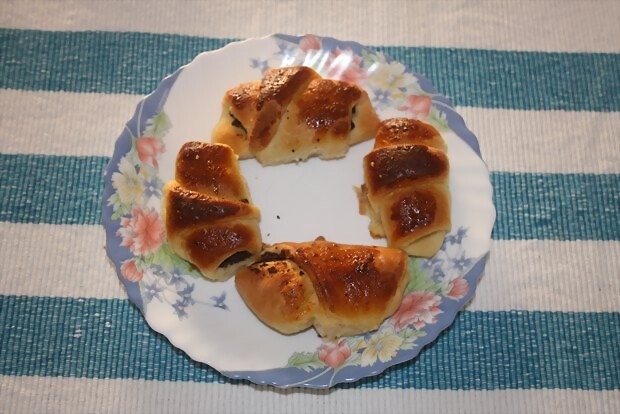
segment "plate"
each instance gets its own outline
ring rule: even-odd
[[[216,51],[203,53],[162,81],[155,91],[139,102],[135,112],[115,144],[114,154],[106,170],[102,204],[107,252],[131,300],[142,312],[148,325],[196,361],[206,363],[227,377],[280,387],[325,388],[379,374],[389,367],[412,359],[443,330],[451,324],[459,310],[472,298],[488,254],[495,216],[488,170],[481,158],[478,142],[448,101],[435,90],[429,80],[408,70],[403,64],[357,43],[312,35],[294,36],[279,34],[232,43]],[[334,343],[323,342],[312,329],[295,335],[282,335],[264,325],[254,316],[237,293],[233,279],[223,282],[209,282],[169,250],[160,213],[163,183],[173,178],[176,154],[183,143],[192,140],[209,141],[212,129],[220,116],[222,98],[226,90],[242,82],[260,79],[267,68],[294,65],[311,66],[324,76],[354,82],[366,89],[380,118],[403,116],[421,119],[437,127],[447,143],[451,165],[450,186],[453,203],[452,215],[453,229],[439,252],[431,259],[411,258],[410,282],[399,310],[373,333],[340,339]],[[261,209],[261,228],[264,242],[309,241],[321,236],[333,241],[351,244],[385,245],[385,241],[370,238],[367,217],[358,214],[358,203],[354,187],[363,183],[362,158],[372,149],[372,140],[352,147],[344,159],[325,161],[314,158],[302,163],[263,167],[253,159],[239,162],[256,205]]]

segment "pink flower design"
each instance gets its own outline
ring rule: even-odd
[[[458,300],[464,297],[469,291],[469,286],[466,280],[460,278],[456,278],[449,283],[450,290],[446,297]]]
[[[326,74],[328,78],[338,79],[347,82],[359,84],[365,80],[367,76],[366,71],[361,66],[362,61],[361,57],[353,53],[351,49],[341,50],[337,47],[330,55],[326,66],[328,70]]]
[[[441,297],[431,292],[421,292],[415,291],[406,295],[397,311],[392,318],[395,328],[400,329],[408,325],[413,325],[416,329],[420,329],[426,325],[437,322],[435,316],[443,312],[437,307],[441,301]]]
[[[310,50],[320,50],[321,48],[321,41],[317,36],[311,35],[305,35],[300,41],[299,46],[302,51],[307,52]]]
[[[425,119],[429,114],[432,101],[429,96],[424,96],[412,95],[407,97],[405,105],[402,106],[398,109],[410,112],[412,117],[416,119]]]
[[[143,277],[143,273],[136,267],[135,260],[131,259],[123,262],[121,266],[121,273],[123,277],[127,280],[131,282],[139,282]]]
[[[149,165],[153,167],[158,168],[158,159],[165,150],[165,145],[161,141],[156,138],[148,137],[141,137],[136,140],[136,147],[139,159],[143,163]]]
[[[329,366],[335,368],[339,366],[351,355],[351,351],[347,345],[344,341],[340,341],[338,344],[330,343],[322,344],[319,349],[319,359]]]
[[[143,255],[157,250],[161,245],[163,241],[163,224],[160,219],[158,214],[153,208],[143,209],[137,206],[132,209],[131,218],[123,217],[121,220],[121,227],[116,234],[122,237],[121,245],[129,248],[131,252],[137,255]]]

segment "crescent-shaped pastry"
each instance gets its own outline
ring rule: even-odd
[[[364,159],[364,191],[370,207],[368,214],[371,220],[369,227],[371,234],[375,237],[386,237],[389,246],[404,249],[409,255],[428,257],[433,256],[442,245],[445,235],[451,229],[449,186],[449,160],[445,151],[446,145],[440,134],[433,127],[418,120],[399,118],[382,121],[378,131],[374,148]]]
[[[226,280],[240,268],[254,261],[260,253],[262,246],[262,240],[259,226],[260,214],[258,208],[251,204],[251,198],[245,181],[240,172],[236,155],[229,146],[222,144],[213,144],[198,142],[187,142],[177,154],[175,178],[165,185],[163,193],[163,214],[168,241],[173,252],[191,263],[207,278],[213,280]]]
[[[268,69],[262,80],[243,84],[227,91],[222,102],[222,115],[213,132],[212,141],[226,144],[232,147],[241,159],[254,157],[265,166],[303,160],[315,155],[323,159],[343,158],[350,146],[374,137],[379,121],[366,92],[355,84],[337,80],[324,79],[311,68],[303,66]]]
[[[266,248],[258,261],[239,271],[235,279],[237,289],[251,310],[267,325],[285,334],[297,333],[314,325],[320,336],[330,339],[364,333],[378,328],[382,321],[393,314],[400,304],[408,279],[408,257],[402,250],[381,247],[339,244],[322,240],[304,243],[279,243]]]

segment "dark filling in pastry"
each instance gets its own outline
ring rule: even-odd
[[[352,109],[352,119],[353,117],[355,115],[356,111],[356,106],[353,106]],[[355,123],[354,125],[353,119],[351,122],[350,128],[351,132],[355,127]]]
[[[235,127],[242,129],[245,134],[247,134],[247,130],[246,129],[243,125],[233,114],[229,112],[230,117],[233,119],[232,124]]]
[[[257,261],[253,264],[258,264],[266,262],[280,261],[288,259],[287,258],[286,251],[284,251],[274,252],[267,251],[262,253],[258,261]]]
[[[223,261],[219,266],[219,268],[224,268],[229,266],[240,262],[248,258],[252,255],[250,252],[246,251],[241,251],[235,253]]]
[[[277,262],[281,262],[287,259],[287,255],[290,253],[286,250],[281,250],[283,251],[273,252],[267,251],[262,253],[259,259],[248,267],[252,272],[256,274],[261,274],[261,269],[270,265],[267,263]],[[268,270],[272,274],[271,267],[275,272],[275,267],[271,266]]]

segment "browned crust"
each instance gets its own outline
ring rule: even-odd
[[[441,245],[443,238],[436,237],[424,240],[428,236],[441,234],[443,235],[450,230],[451,224],[450,212],[451,208],[450,196],[447,190],[447,184],[430,184],[411,188],[404,188],[391,193],[383,201],[384,208],[382,220],[390,246],[401,248],[410,254],[427,257],[432,256]]]
[[[431,125],[416,119],[404,118],[391,118],[380,122],[377,132],[374,149],[392,145],[415,144],[422,144],[437,148],[445,151],[445,143],[439,132]]]
[[[446,178],[449,170],[449,163],[447,155],[442,151],[422,145],[401,145],[381,148],[371,151],[364,159],[366,182],[370,196],[374,196],[377,191],[392,189],[405,183],[420,183],[441,178]]]
[[[389,212],[391,222],[396,223],[392,237],[397,238],[401,238],[409,234],[431,225],[435,222],[438,207],[436,198],[433,192],[427,188],[423,188],[418,190],[414,190],[398,199],[396,203],[391,206]]]
[[[345,246],[329,242],[314,242],[306,247],[301,247],[289,258],[303,270],[307,272],[313,284],[319,304],[334,314],[344,317],[358,317],[365,314],[379,314],[384,312],[387,303],[395,296],[405,264],[404,256],[397,267],[392,267],[388,270],[378,267],[377,259],[380,252],[378,248],[366,246]]]
[[[250,135],[250,147],[253,152],[259,151],[268,145],[276,130],[281,120],[284,108],[288,106],[296,94],[300,93],[312,79],[320,77],[313,69],[303,66],[293,66],[295,67],[274,68],[267,71],[262,79],[256,104],[257,114],[256,121]]]
[[[165,220],[167,233],[170,235],[181,232],[188,228],[210,224],[220,221],[240,216],[257,217],[257,211],[254,207],[246,203],[211,196],[194,191],[185,189],[174,183],[172,183],[166,187],[165,192],[166,205],[165,207],[166,215]]]
[[[184,144],[181,148],[176,159],[176,172],[175,177],[178,184],[186,189],[210,195],[248,201],[248,193],[245,182],[238,171],[237,158],[232,148],[226,145],[192,141]]]
[[[351,129],[352,109],[355,103],[360,99],[362,94],[360,89],[356,85],[341,81],[325,79],[316,79],[309,83],[308,88],[300,95],[297,105],[300,109],[299,115],[303,122],[310,128],[316,130],[319,134],[329,131],[336,135],[347,136]]]
[[[190,261],[201,269],[216,267],[226,258],[237,252],[243,251],[247,251],[251,252],[255,250],[256,238],[253,227],[243,224],[235,224],[231,225],[226,225],[200,228],[190,232],[184,239],[186,251]]]
[[[231,89],[226,92],[229,98],[229,101],[233,109],[237,111],[243,111],[248,109],[255,105],[259,94],[258,82],[253,82],[243,83]]]
[[[259,93],[257,104],[257,110],[261,111],[265,104],[272,101],[282,105],[286,105],[290,103],[299,88],[303,85],[308,83],[313,77],[317,76],[316,72],[310,68],[305,66],[294,66],[292,67],[273,68],[266,71],[261,83]]]
[[[342,244],[321,240],[307,243],[282,243],[272,246],[270,250],[278,253],[266,264],[289,260],[294,263],[310,278],[320,305],[330,312],[342,316],[353,317],[362,312],[366,314],[383,312],[386,303],[394,297],[402,274],[406,265],[406,255],[401,250],[370,246]],[[265,262],[252,265],[251,267],[264,266]]]
[[[276,329],[284,333],[293,333],[306,329],[311,326],[316,308],[316,301],[310,281],[297,267],[285,261],[277,261],[255,264],[241,269],[235,278],[235,286],[250,308],[260,315],[260,318]]]
[[[339,336],[356,334],[376,329],[383,320],[394,312],[401,300],[408,278],[408,257],[402,250],[382,247],[340,244],[320,239],[313,242],[301,243],[280,243],[266,247],[258,261],[240,271],[235,278],[237,289],[244,300],[262,321],[283,333],[295,333],[314,325],[321,336],[332,339]]]

